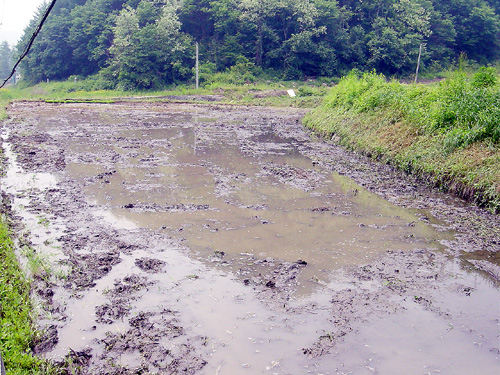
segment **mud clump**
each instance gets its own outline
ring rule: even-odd
[[[312,190],[320,184],[321,177],[315,170],[294,167],[289,165],[281,165],[273,163],[263,165],[262,170],[262,175],[270,174],[276,176],[282,183],[308,191]]]
[[[58,147],[57,142],[49,135],[45,133],[39,133],[22,136],[20,135],[12,135],[12,141],[14,145],[14,150],[18,155],[18,161],[24,168],[40,172],[51,172],[60,171],[64,169],[66,165],[64,151]],[[22,140],[18,138],[23,138]]]
[[[236,273],[245,285],[253,288],[258,294],[260,299],[267,304],[281,308],[286,307],[286,305],[296,291],[298,286],[298,277],[302,271],[307,265],[307,261],[299,260],[296,262],[286,262],[282,260],[270,258],[263,259],[259,259],[253,256],[243,256],[238,259],[229,261],[234,269],[236,269]]]
[[[72,270],[69,275],[67,280],[66,287],[81,290],[90,288],[96,285],[95,280],[101,278],[109,273],[114,265],[120,263],[120,252],[116,250],[97,254],[78,254],[74,252],[69,252],[69,260],[62,262],[72,267]]]
[[[185,204],[181,203],[172,205],[163,205],[152,203],[128,203],[123,206],[123,208],[132,210],[138,212],[185,212],[208,211],[213,210],[209,205],[203,204]]]
[[[163,269],[166,263],[166,262],[163,261],[158,259],[148,258],[140,258],[135,261],[135,265],[137,266],[142,270],[149,273],[157,273],[162,272]]]
[[[48,325],[40,331],[42,336],[37,337],[32,345],[32,349],[35,354],[41,354],[46,353],[53,349],[57,345],[58,341],[58,331],[56,325]]]
[[[111,324],[117,319],[121,319],[130,313],[131,307],[123,301],[117,301],[112,304],[107,304],[96,306],[96,315],[97,317],[96,322],[104,324]]]
[[[46,272],[40,272],[42,273],[37,273],[33,275],[33,279],[32,292],[34,292],[53,313],[55,311],[51,310],[54,308],[53,299],[55,293],[54,289],[58,286],[52,281],[51,282],[50,275]]]
[[[123,280],[116,280],[114,284],[114,288],[107,293],[113,298],[130,297],[134,293],[141,290],[146,288],[149,286],[154,285],[155,281],[150,281],[147,277],[143,277],[135,275],[126,276]]]
[[[108,332],[105,338],[101,342],[105,347],[106,357],[116,359],[126,353],[139,355],[144,362],[137,371],[150,370],[179,374],[193,374],[205,366],[206,361],[196,355],[195,346],[188,343],[184,343],[172,349],[167,349],[164,345],[165,342],[172,341],[184,334],[184,331],[171,311],[164,311],[158,316],[149,312],[141,312],[129,321],[131,327],[128,331],[119,334],[115,334]],[[197,341],[203,341],[207,338],[198,338]]]
[[[103,324],[111,324],[118,319],[122,319],[130,314],[132,307],[132,302],[137,298],[136,293],[142,290],[147,290],[148,287],[156,284],[152,281],[149,281],[146,277],[142,277],[137,275],[126,276],[123,280],[115,280],[114,287],[105,293],[111,302],[103,305],[96,306],[96,322]]]
[[[92,356],[91,352],[93,351],[89,348],[83,350],[79,351],[70,350],[70,353],[66,357],[64,362],[60,362],[59,365],[62,368],[66,368],[69,374],[80,375],[86,375],[86,369],[91,362]]]

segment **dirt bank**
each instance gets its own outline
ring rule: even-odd
[[[39,324],[45,333],[34,346],[35,353],[60,363],[69,373],[88,374],[300,374],[444,373],[467,374],[474,369],[490,375],[499,370],[500,268],[500,222],[498,217],[427,187],[389,167],[312,137],[301,125],[303,110],[196,104],[127,103],[105,104],[57,104],[18,102],[9,109],[10,120],[3,124],[4,150],[10,162],[1,189],[10,195],[17,221],[20,245],[30,245],[41,259],[34,273],[34,296],[41,306]]]

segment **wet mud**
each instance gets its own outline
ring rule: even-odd
[[[2,212],[12,212],[20,255],[33,276],[33,298],[37,302],[41,335],[33,347],[35,353],[56,362],[70,374],[374,374],[497,373],[500,369],[500,256],[500,222],[499,218],[390,168],[307,133],[301,125],[303,110],[200,104],[167,103],[63,104],[20,102],[12,104],[2,130],[5,175],[2,179]]]

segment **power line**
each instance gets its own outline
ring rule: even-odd
[[[57,0],[52,0],[50,4],[46,10],[40,22],[35,30],[32,35],[28,44],[16,63],[13,68],[9,76],[5,79],[3,83],[0,87],[0,89],[3,88],[8,81],[14,74],[16,70],[16,69],[20,63],[29,52],[34,41],[36,37],[39,33],[44,23],[55,4]]]

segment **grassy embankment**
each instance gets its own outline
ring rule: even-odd
[[[383,76],[372,73],[358,74],[354,72],[343,78],[326,97],[323,105],[307,115],[305,121],[307,126],[327,138],[335,137],[341,144],[392,164],[403,170],[416,175],[430,183],[497,212],[500,207],[500,86],[494,68],[482,68],[473,75],[458,70],[442,81],[429,84],[405,84],[395,81],[388,82]]]
[[[0,277],[0,350],[5,366],[8,375],[41,374],[45,364],[30,353],[30,346],[36,333],[33,325],[32,308],[30,296],[30,284],[20,266],[14,250],[14,246],[8,228],[6,213],[2,212],[0,216],[0,262],[1,266]],[[7,115],[6,109],[11,99],[1,96],[0,101],[0,121],[7,120]],[[3,159],[3,152],[0,148],[0,159]]]
[[[42,83],[29,87],[17,87],[0,90],[0,109],[4,108],[13,100],[39,100],[51,102],[68,102],[77,101],[103,103],[111,103],[125,99],[130,100],[138,100],[151,102],[160,101],[177,101],[171,97],[204,96],[211,96],[216,95],[221,98],[217,101],[227,104],[252,105],[264,105],[288,107],[314,108],[320,104],[334,81],[330,80],[303,82],[257,82],[248,84],[232,83],[221,83],[215,82],[206,84],[196,90],[192,85],[175,86],[170,89],[161,91],[130,91],[108,90],[93,90],[91,82],[83,80],[79,81],[70,80],[59,82]],[[294,89],[296,97],[291,98],[287,93],[287,89]],[[185,99],[179,98],[178,101],[190,101],[189,97]]]
[[[21,268],[16,255],[15,248],[9,228],[9,221],[8,212],[3,212],[7,204],[3,201],[4,197],[0,197],[1,208],[0,217],[0,338],[0,352],[5,365],[7,375],[57,374],[58,370],[48,362],[40,359],[32,354],[31,347],[39,333],[35,326],[34,308],[30,295],[31,287],[25,271]],[[9,101],[0,100],[0,120],[4,121],[7,117],[5,108]],[[3,151],[0,147],[0,171],[3,171]],[[28,256],[28,263],[36,258],[34,254],[31,260]],[[31,267],[32,273],[35,268]]]
[[[54,369],[46,362],[32,355],[30,347],[36,333],[33,325],[32,312],[33,311],[30,296],[30,284],[19,265],[4,217],[0,219],[0,262],[2,266],[0,274],[0,339],[2,356],[4,360],[7,375],[48,374],[55,373]]]

